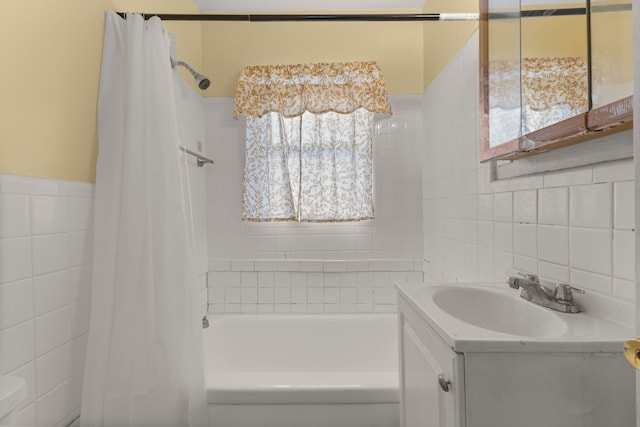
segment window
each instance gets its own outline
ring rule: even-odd
[[[339,222],[372,219],[374,215],[373,197],[372,160],[373,119],[375,112],[391,113],[381,74],[375,63],[319,64],[292,66],[247,67],[240,80],[234,114],[247,114],[246,164],[243,191],[243,219],[253,221]]]

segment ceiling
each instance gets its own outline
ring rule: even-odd
[[[287,11],[328,11],[351,10],[408,9],[422,9],[425,0],[194,0],[202,12],[246,12]]]

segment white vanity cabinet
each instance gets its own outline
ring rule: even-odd
[[[607,325],[588,323],[582,332],[586,334],[583,342],[534,339],[514,336],[500,335],[478,329],[468,329],[444,317],[427,302],[420,300],[424,294],[417,287],[404,289],[399,285],[398,299],[399,319],[401,426],[406,427],[627,427],[635,425],[635,374],[622,355],[622,345],[617,351],[617,343],[598,341],[596,335],[612,336],[613,332]]]
[[[418,320],[412,312],[404,310],[399,313],[399,339],[401,351],[400,363],[401,387],[401,415],[403,427],[464,427],[464,372],[463,356],[454,352],[444,344],[432,330]]]

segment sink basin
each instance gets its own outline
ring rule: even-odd
[[[615,304],[603,297],[591,293],[581,297],[580,304],[586,310],[576,314],[564,313],[541,307],[521,298],[520,291],[509,288],[504,282],[476,282],[472,283],[395,283],[398,290],[398,308],[401,313],[414,313],[441,337],[449,348],[457,352],[544,352],[590,352],[601,353],[620,352],[623,342],[635,332],[630,326],[635,308],[632,304],[624,305],[616,301]],[[619,323],[595,314],[604,307],[610,312],[617,310],[623,315],[624,323]]]
[[[565,321],[548,309],[533,304],[520,298],[516,295],[498,292],[488,288],[470,287],[450,287],[441,287],[435,290],[432,297],[435,305],[448,314],[466,323],[485,329],[507,334],[538,338],[552,337],[564,334],[568,328]]]

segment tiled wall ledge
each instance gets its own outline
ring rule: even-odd
[[[209,313],[364,313],[396,311],[396,295],[393,282],[422,281],[422,260],[407,259],[345,260],[237,260],[219,259],[209,261],[210,270],[208,275],[209,303]]]

